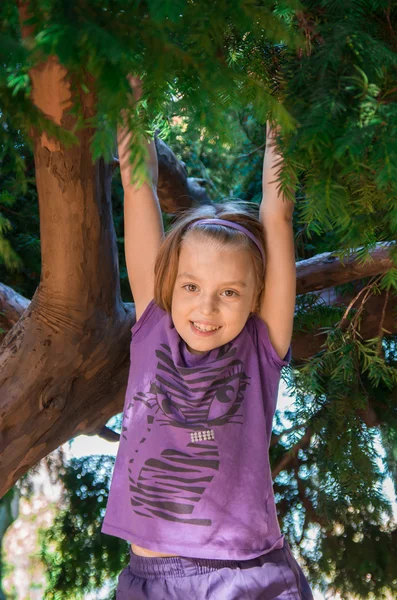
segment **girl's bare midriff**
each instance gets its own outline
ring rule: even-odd
[[[133,544],[131,544],[131,546],[133,553],[139,556],[148,557],[174,557],[179,555],[156,552]]]

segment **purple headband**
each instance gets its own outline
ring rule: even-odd
[[[243,226],[232,221],[228,220],[213,218],[206,218],[195,221],[189,225],[187,229],[191,228],[195,225],[200,223],[217,224],[227,226],[234,229],[241,231],[245,234],[253,241],[260,251],[262,258],[264,266],[265,264],[265,256],[262,247],[256,237],[247,229]]]

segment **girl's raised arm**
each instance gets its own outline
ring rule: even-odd
[[[149,158],[148,163],[151,180],[145,183],[139,188],[131,183],[132,168],[129,149],[131,134],[124,125],[118,128],[118,148],[122,183],[124,191],[124,230],[126,263],[129,281],[135,304],[136,320],[138,320],[154,296],[154,265],[157,254],[164,237],[164,232],[160,207],[156,191],[158,176],[158,170],[157,155],[154,141],[148,141]],[[140,89],[140,82],[130,77],[130,83],[134,90],[135,98],[139,99]]]
[[[260,218],[265,230],[265,247],[266,259],[265,288],[259,314],[268,327],[270,341],[280,358],[284,358],[291,342],[296,295],[296,272],[292,218],[293,214],[293,204],[278,192],[277,176],[281,165],[282,157],[277,151],[274,142],[275,133],[268,122],[266,148],[263,167],[263,196],[260,208]]]

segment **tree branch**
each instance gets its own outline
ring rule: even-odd
[[[172,150],[161,140],[157,138],[155,141],[158,158],[159,170],[159,177],[157,189],[159,199],[162,210],[168,214],[172,214],[177,212],[184,208],[188,208],[194,205],[207,204],[211,204],[212,202],[205,188],[203,179],[188,178],[185,164],[177,159]]]
[[[311,427],[307,427],[304,434],[297,444],[290,448],[276,466],[272,470],[272,479],[274,480],[280,472],[284,470],[293,463],[297,455],[299,450],[307,448],[310,444],[310,442],[313,432]]]
[[[359,249],[353,252],[343,263],[331,252],[321,254],[309,259],[297,262],[296,266],[297,270],[297,294],[302,294],[331,287],[386,272],[395,265],[389,256],[390,250],[396,244],[386,243],[377,243],[375,249],[369,252],[369,258],[363,265],[360,261],[358,255]]]
[[[340,328],[344,328],[347,322],[347,318],[351,310],[362,294],[366,293],[360,305],[359,313],[361,313],[364,307],[369,295],[370,295],[374,288],[380,280],[380,276],[376,276],[371,279],[369,283],[358,292],[350,302],[343,316],[338,325]]]
[[[300,500],[306,512],[304,525],[302,529],[302,533],[300,541],[301,542],[304,536],[305,526],[308,522],[313,523],[317,522],[320,526],[327,530],[330,526],[330,523],[323,518],[319,516],[311,500],[306,494],[306,489],[303,481],[299,475],[299,464],[296,459],[293,470],[297,484],[298,492]]]
[[[3,328],[6,332],[12,328],[18,321],[26,309],[28,308],[30,301],[11,288],[0,282],[0,328]],[[0,342],[3,337],[0,331]]]
[[[106,426],[103,426],[99,431],[94,433],[93,435],[97,435],[107,441],[112,442],[119,442],[120,440],[120,434],[119,434],[113,430]]]
[[[378,347],[377,349],[378,355],[381,355],[382,345],[382,340],[385,332],[388,333],[388,330],[384,328],[386,312],[386,308],[389,300],[389,290],[387,290],[385,296],[385,300],[382,309],[382,313],[380,321],[378,336],[379,338]]]
[[[287,434],[300,429],[304,429],[306,426],[306,424],[298,424],[288,429],[283,431],[279,434],[273,434],[271,438],[270,447],[272,447],[276,445],[283,436]]]
[[[195,205],[212,204],[211,198],[208,196],[206,188],[208,181],[202,178],[198,178],[188,177],[185,164],[177,159],[175,155],[168,145],[157,137],[155,141],[158,158],[159,177],[158,179],[157,192],[162,212],[169,214],[173,214]],[[113,171],[119,164],[119,159],[115,156],[111,164]]]

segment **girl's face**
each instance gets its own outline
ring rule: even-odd
[[[177,332],[186,343],[189,350],[195,354],[205,353],[234,339],[242,330],[251,312],[255,311],[256,295],[255,275],[249,252],[245,250],[238,250],[230,246],[219,247],[217,243],[210,240],[204,240],[191,233],[182,243],[179,260],[177,276],[172,297],[171,316]],[[218,330],[207,332],[198,330],[194,323],[204,330],[217,326]]]

